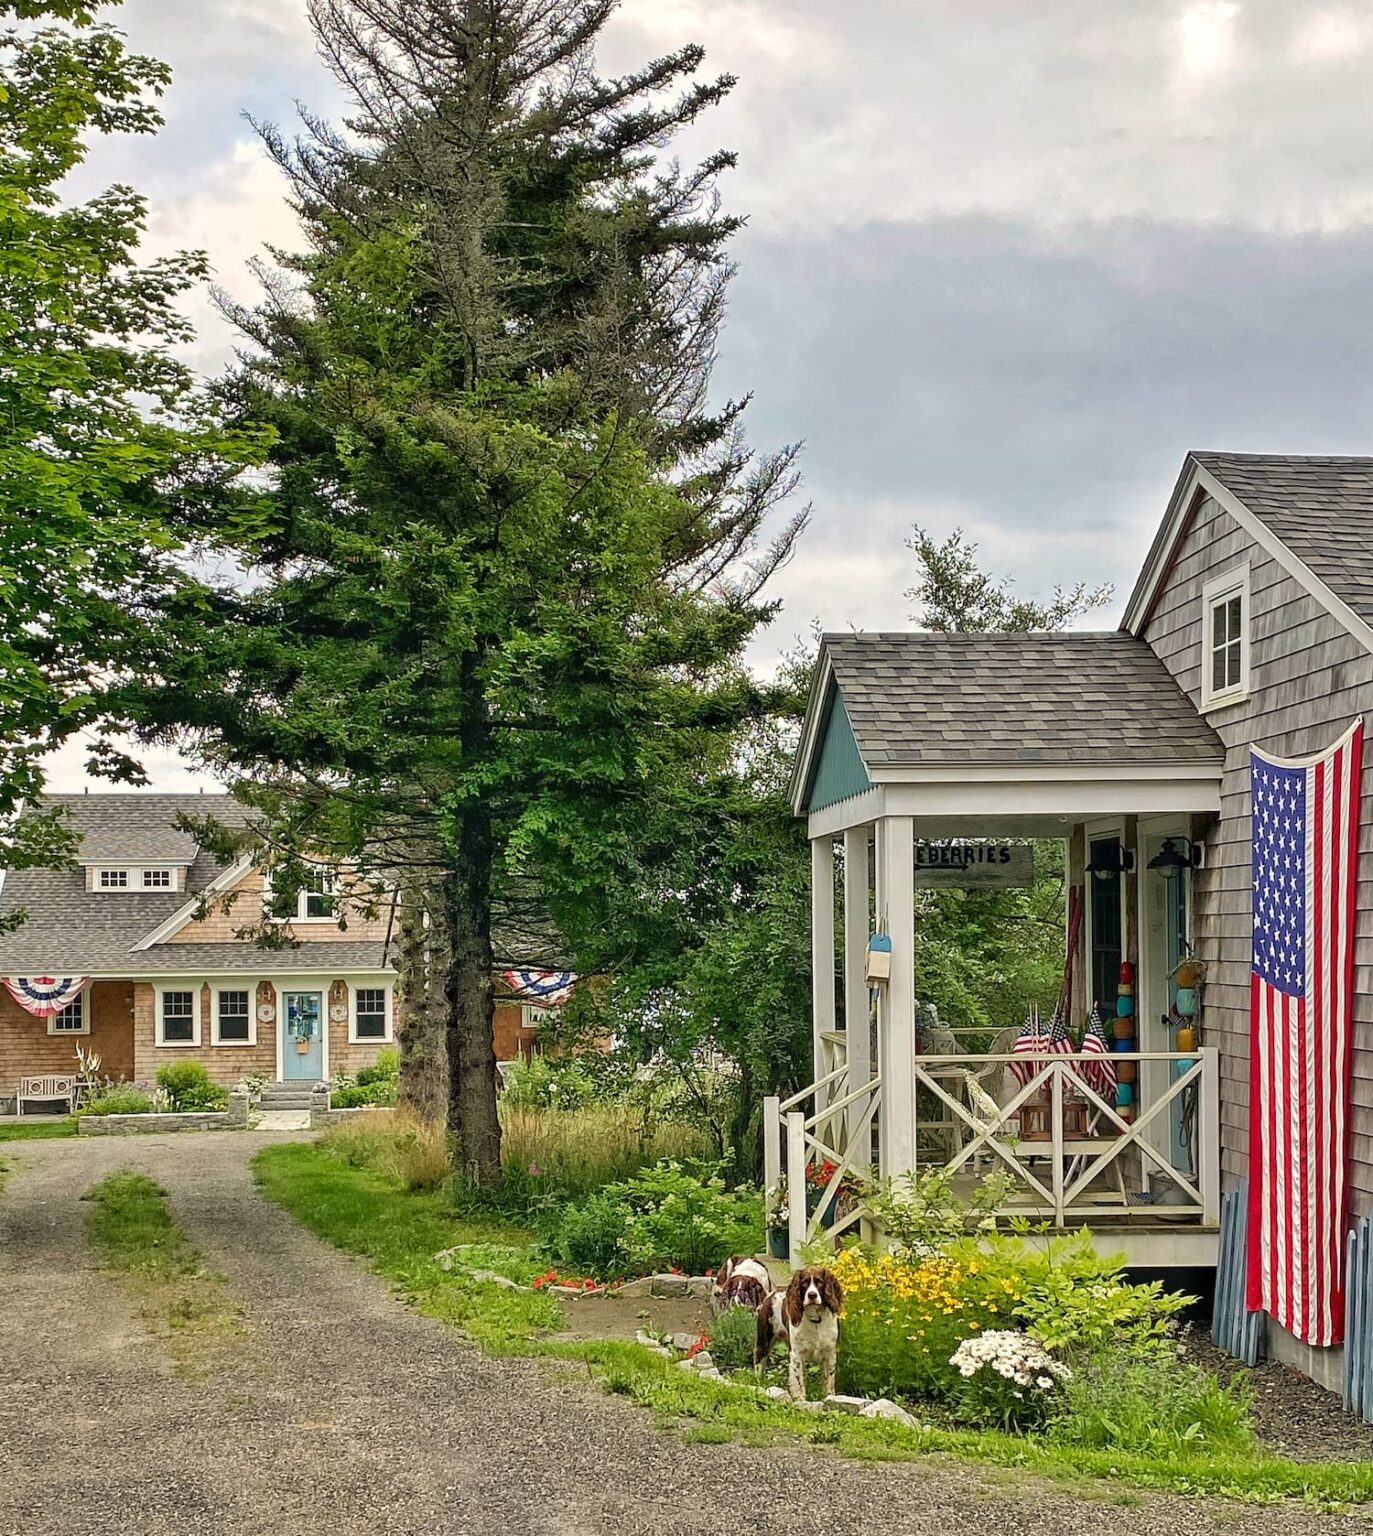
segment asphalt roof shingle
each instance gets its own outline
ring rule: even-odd
[[[1360,617],[1373,623],[1373,457],[1253,455],[1193,451],[1191,458],[1222,482],[1301,562]]]
[[[1164,760],[1215,765],[1223,760],[1223,745],[1157,656],[1143,641],[1119,631],[1086,633],[958,634],[917,632],[828,635],[824,641],[865,763],[871,772],[887,767],[1012,763],[1120,765]]]

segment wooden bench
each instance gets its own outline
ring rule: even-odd
[[[25,1101],[38,1102],[63,1102],[68,1113],[74,1110],[79,1077],[75,1074],[48,1074],[20,1077],[16,1099],[16,1115],[22,1118]]]

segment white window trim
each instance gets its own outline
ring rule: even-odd
[[[295,912],[284,916],[279,916],[269,911],[272,898],[272,888],[269,870],[264,869],[262,879],[262,901],[264,921],[285,925],[339,926],[339,907],[340,899],[338,870],[330,866],[321,866],[330,877],[331,885],[330,891],[335,907],[334,913],[327,916],[311,916],[306,914],[306,902],[309,895],[316,894],[303,889],[297,892]]]
[[[189,981],[155,984],[155,1044],[157,1048],[174,1049],[191,1049],[200,1047],[202,1038],[201,997],[203,984],[200,980]],[[192,1025],[192,1038],[188,1041],[168,1041],[164,1037],[163,997],[170,992],[190,992],[193,1000]]]
[[[126,891],[135,888],[132,881],[130,868],[124,866],[97,866],[94,875],[94,888],[97,892]],[[123,877],[122,883],[116,882],[106,884],[102,878],[106,875],[119,875]]]
[[[211,984],[211,1046],[229,1049],[244,1049],[258,1045],[256,1012],[257,980],[215,982]],[[248,999],[248,1035],[246,1040],[224,1040],[220,1038],[220,1017],[219,1004],[221,994],[226,992],[246,992]]]
[[[176,892],[178,883],[176,870],[174,866],[161,865],[143,867],[138,872],[139,878],[137,888],[141,890],[164,892]],[[164,874],[169,877],[166,883],[162,884],[151,883],[148,877],[153,874]]]
[[[394,986],[387,982],[349,982],[349,1001],[348,1036],[350,1045],[382,1045],[394,1042]],[[371,1036],[360,1037],[357,1032],[357,995],[360,990],[380,990],[384,993],[385,1016],[385,1031],[382,1037]]]
[[[57,1015],[49,1015],[46,1021],[48,1036],[56,1038],[76,1038],[89,1035],[91,1031],[90,1004],[90,986],[88,982],[76,1001],[80,1002],[82,1013],[82,1025],[80,1029],[56,1029]]]
[[[1205,583],[1202,594],[1201,629],[1201,711],[1206,712],[1244,702],[1251,694],[1252,613],[1251,608],[1251,567],[1246,563],[1233,568]],[[1240,658],[1240,679],[1236,685],[1217,691],[1212,686],[1214,611],[1217,606],[1237,596],[1241,598]]]

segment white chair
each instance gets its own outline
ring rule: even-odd
[[[76,1074],[48,1074],[20,1077],[16,1099],[16,1115],[22,1118],[25,1101],[38,1102],[64,1102],[67,1114],[74,1111],[79,1079]]]

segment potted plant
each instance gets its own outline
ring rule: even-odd
[[[807,1190],[807,1208],[810,1215],[820,1210],[820,1225],[826,1229],[832,1227],[842,1203],[853,1193],[847,1178],[841,1179],[832,1191],[826,1194],[837,1170],[836,1163],[827,1159],[821,1162],[808,1165],[806,1174]]]
[[[789,1202],[787,1181],[784,1174],[775,1185],[769,1187],[765,1196],[765,1221],[767,1232],[767,1245],[770,1256],[780,1260],[786,1260],[789,1254]]]

